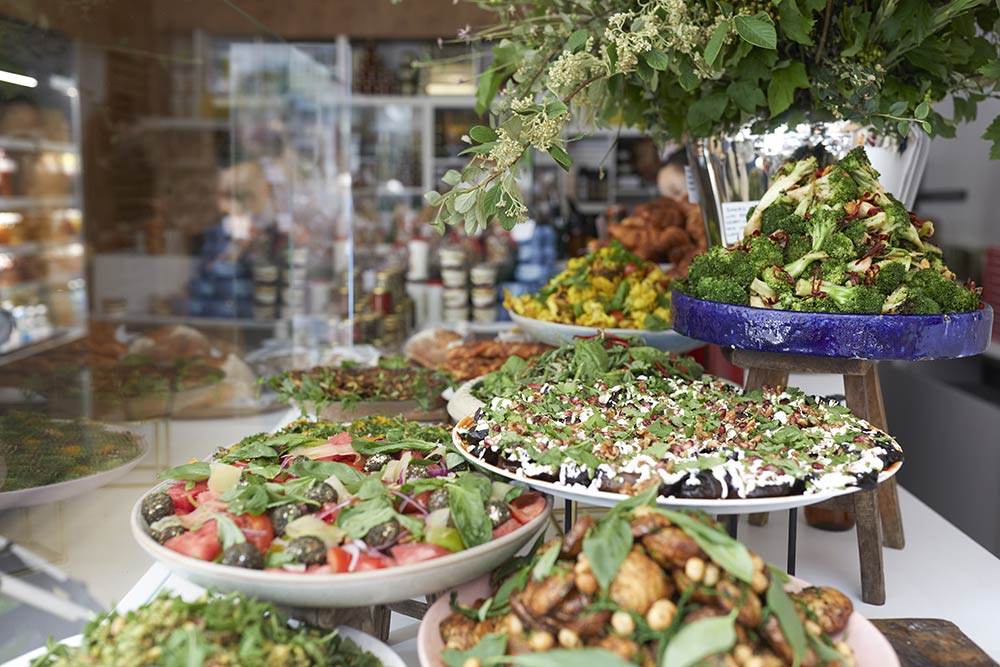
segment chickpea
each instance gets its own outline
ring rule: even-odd
[[[763,594],[767,589],[769,585],[769,580],[763,571],[755,571],[751,581],[751,589],[758,594]]]
[[[574,573],[578,575],[591,572],[591,567],[588,559],[586,555],[581,553],[578,557],[576,564],[574,566]]]
[[[691,557],[686,562],[684,571],[686,576],[694,582],[701,582],[705,575],[706,565],[704,560],[699,557]]]
[[[661,631],[667,629],[673,622],[677,609],[675,604],[669,599],[663,598],[653,603],[646,615],[646,620],[650,627],[655,631]]]
[[[747,661],[753,657],[753,651],[751,647],[745,644],[737,644],[733,651],[733,656],[737,663],[741,665],[746,665]]]
[[[507,626],[509,633],[515,636],[523,634],[524,628],[522,621],[514,614],[510,614],[507,619]]]
[[[810,634],[814,636],[819,636],[823,633],[820,627],[814,620],[807,620],[804,624],[804,629]]]
[[[463,662],[462,667],[482,667],[482,663],[481,663],[480,659],[473,656],[468,658]]]
[[[584,573],[579,573],[576,575],[575,582],[577,589],[581,592],[587,595],[592,595],[598,590],[598,583],[594,575],[588,572]]]
[[[565,648],[575,648],[581,645],[581,640],[577,633],[568,628],[561,628],[558,633],[558,641],[560,645]]]
[[[717,585],[721,578],[721,572],[719,567],[713,563],[710,563],[706,565],[703,583],[709,587],[713,587]]]
[[[615,632],[620,635],[632,635],[635,631],[636,627],[635,622],[631,615],[624,611],[619,610],[614,613],[611,618],[611,625]]]
[[[529,645],[532,651],[539,652],[544,652],[550,650],[554,645],[555,641],[551,633],[544,631],[532,633],[529,639]]]
[[[765,662],[763,658],[759,656],[750,656],[752,657],[743,663],[743,667],[765,667]]]
[[[754,571],[763,571],[765,568],[765,563],[763,559],[758,554],[752,553],[751,558],[752,563]]]

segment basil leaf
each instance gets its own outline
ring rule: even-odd
[[[249,514],[260,515],[266,511],[271,501],[270,495],[262,484],[247,483],[239,485],[231,489],[220,496],[220,500],[226,502],[228,511],[234,514]]]
[[[751,582],[753,575],[753,564],[749,553],[745,546],[721,530],[708,526],[690,515],[676,511],[658,508],[658,512],[662,513],[694,539],[706,554],[721,567],[738,579],[747,583]]]
[[[459,475],[457,484],[467,490],[477,493],[483,504],[489,501],[492,491],[492,482],[486,477],[476,473],[466,472]]]
[[[352,447],[357,453],[368,456],[379,453],[392,453],[409,450],[424,451],[432,450],[440,446],[440,443],[427,442],[422,440],[411,439],[407,439],[396,441],[374,441],[359,439],[352,440]]]
[[[535,565],[532,571],[532,578],[538,582],[549,576],[560,552],[562,541],[560,539],[541,555]]]
[[[610,514],[602,521],[588,531],[583,543],[583,551],[589,560],[592,570],[602,589],[607,590],[617,574],[620,567],[630,551],[633,543],[630,524],[618,514]]]
[[[527,583],[530,574],[531,566],[524,566],[509,577],[498,587],[493,599],[492,609],[495,615],[500,615],[509,611],[510,596],[513,592],[523,590]]]
[[[652,485],[643,491],[620,502],[611,510],[611,514],[621,516],[639,506],[653,505],[658,495],[658,485]]]
[[[223,462],[245,461],[260,458],[278,458],[278,452],[274,449],[264,442],[254,442],[247,445],[232,450],[222,457]]]
[[[668,643],[660,667],[690,667],[697,664],[704,658],[720,653],[727,652],[735,645],[737,638],[735,631],[735,612],[725,616],[700,620],[683,626]]]
[[[274,448],[279,447],[287,447],[291,449],[307,446],[313,446],[324,443],[323,441],[309,434],[291,433],[287,433],[272,437],[263,442],[266,446]]]
[[[364,474],[356,469],[344,463],[335,461],[317,461],[298,459],[289,467],[288,472],[297,477],[306,477],[321,481],[335,475],[353,494],[357,489],[366,478]]]
[[[202,481],[208,479],[211,472],[209,463],[200,461],[198,462],[185,464],[168,469],[158,474],[159,479],[163,479],[189,481]]]
[[[469,658],[477,658],[481,664],[486,664],[492,659],[502,655],[506,652],[507,638],[506,634],[487,634],[476,645],[467,650],[461,651],[450,649],[442,651],[441,656],[447,667],[462,667]]]
[[[348,536],[357,539],[363,538],[372,528],[396,518],[396,513],[390,501],[383,496],[374,499],[347,506],[340,511],[336,523]]]
[[[287,551],[273,552],[275,551],[269,551],[265,556],[265,568],[279,568],[286,564],[290,564],[296,561],[295,557]]]
[[[471,548],[488,542],[492,537],[492,524],[486,512],[485,505],[477,493],[458,485],[450,485],[449,490],[449,505],[453,519],[466,548]]]
[[[605,649],[593,648],[581,648],[579,649],[558,649],[540,653],[529,653],[504,657],[503,661],[519,667],[634,667],[633,663],[625,660],[620,656]]]
[[[766,596],[766,603],[768,607],[776,616],[793,652],[793,667],[798,667],[806,649],[806,634],[802,622],[797,613],[793,602],[784,589],[784,585],[787,579],[785,573],[771,565],[772,577]]]
[[[620,310],[624,308],[629,291],[629,285],[628,281],[622,280],[619,284],[610,300],[605,308],[606,312],[611,312],[616,310]]]
[[[415,541],[423,541],[425,534],[426,525],[423,520],[419,519],[407,514],[397,513],[395,517],[402,527],[409,531]]]
[[[218,538],[223,550],[237,544],[241,544],[246,542],[245,536],[240,528],[236,526],[232,519],[223,514],[215,514],[215,519],[217,528]]]
[[[374,498],[383,497],[386,495],[386,488],[377,477],[372,476],[366,478],[359,487],[357,494],[362,500],[370,500]]]
[[[810,634],[808,638],[821,662],[819,663],[833,667],[845,667],[846,663],[844,656],[839,653],[836,649],[828,644],[820,638]]]
[[[594,339],[576,339],[573,361],[573,367],[575,371],[574,380],[593,378],[608,371],[609,357],[601,341]]]
[[[250,463],[247,468],[248,472],[268,480],[270,480],[278,476],[281,472],[281,465],[277,463],[271,464]]]

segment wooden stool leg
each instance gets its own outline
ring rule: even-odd
[[[879,506],[883,535],[883,542],[886,547],[897,549],[902,549],[905,545],[905,539],[898,497],[896,479],[892,478],[879,486]],[[867,418],[870,423],[888,433],[883,398],[876,365],[874,363],[865,377],[869,408]]]
[[[788,372],[774,369],[750,368],[749,367],[744,387],[746,391],[752,391],[766,386],[779,387],[786,387],[788,383]],[[768,513],[751,513],[748,518],[750,525],[757,526],[763,526],[767,524],[768,520]]]
[[[886,596],[884,575],[881,530],[878,506],[878,494],[876,490],[858,492],[853,495],[861,576],[862,592],[861,598],[866,603],[876,605],[884,605]]]

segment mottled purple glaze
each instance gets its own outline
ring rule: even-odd
[[[922,360],[964,357],[982,353],[990,342],[993,312],[989,306],[977,311],[932,316],[860,315],[783,311],[732,305],[700,300],[675,291],[672,300],[673,328],[682,335],[712,343],[741,349],[840,358],[858,358],[878,360]]]

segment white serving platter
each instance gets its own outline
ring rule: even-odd
[[[118,479],[136,467],[148,453],[148,444],[142,436],[132,432],[139,446],[139,453],[131,460],[117,467],[75,479],[46,485],[10,491],[0,491],[0,511],[15,508],[26,507],[65,500],[94,490]],[[124,427],[104,426],[109,430],[128,431]],[[0,464],[0,483],[2,483],[4,472]]]
[[[814,494],[759,498],[711,499],[669,498],[657,497],[657,505],[679,509],[700,510],[713,514],[736,514],[759,513],[785,510],[812,505],[859,491],[860,487],[850,487],[846,489]],[[488,463],[472,455],[459,435],[457,425],[453,431],[453,442],[463,457],[480,469],[519,483],[528,485],[535,490],[557,497],[591,506],[612,507],[629,496],[621,494],[589,489],[579,485],[570,485],[534,479]],[[877,481],[883,482],[895,475],[902,463],[897,462],[881,472]]]
[[[552,506],[552,499],[547,499],[545,511],[513,532],[485,544],[452,554],[413,564],[360,572],[332,574],[302,574],[253,570],[222,565],[185,556],[158,543],[148,535],[148,526],[141,516],[141,498],[132,509],[130,524],[133,537],[147,554],[175,573],[197,584],[226,592],[235,591],[288,606],[345,608],[370,606],[405,600],[418,596],[440,592],[462,582],[466,582],[492,570],[511,558],[545,528]]]
[[[599,331],[603,331],[607,334],[618,336],[635,336],[643,340],[646,345],[665,351],[677,353],[687,352],[704,346],[705,343],[682,335],[671,329],[656,331],[589,327],[544,321],[526,317],[508,310],[513,321],[527,334],[541,342],[556,346],[580,336],[593,336]]]
[[[843,637],[854,653],[858,667],[900,667],[900,662],[890,643],[867,618],[854,611],[848,621],[847,627],[836,639]],[[449,595],[443,595],[428,609],[420,625],[417,640],[418,656],[421,667],[444,667],[441,655],[444,645],[440,635],[440,624],[451,612]],[[457,602],[469,605],[490,595],[489,577],[483,577],[456,588]],[[800,590],[810,585],[793,577],[789,590]]]

